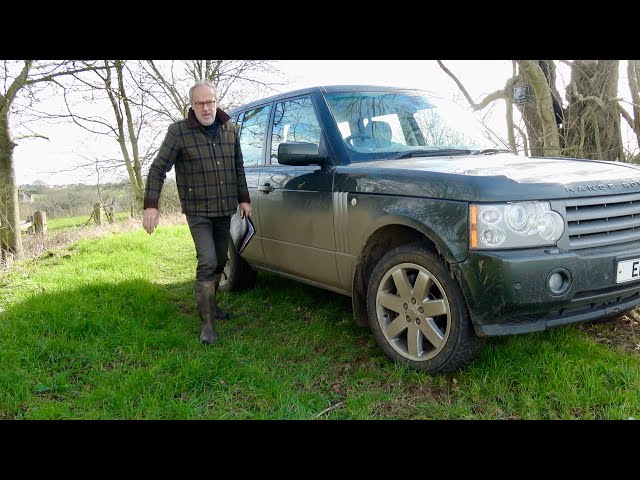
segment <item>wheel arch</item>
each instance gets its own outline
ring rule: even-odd
[[[440,255],[448,265],[455,260],[453,254],[443,241],[427,226],[409,217],[400,217],[390,218],[386,217],[378,220],[367,237],[360,251],[359,260],[352,283],[352,304],[354,320],[358,326],[368,326],[366,299],[366,290],[371,273],[378,262],[386,252],[401,245],[420,242],[429,250]]]

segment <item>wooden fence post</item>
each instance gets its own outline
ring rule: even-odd
[[[100,203],[95,203],[94,206],[93,210],[93,214],[94,220],[97,225],[102,225],[102,220],[103,216],[102,211],[102,207]]]
[[[36,234],[41,233],[39,234],[46,235],[47,233],[47,217],[45,211],[36,211],[33,213],[33,217],[34,229]]]
[[[2,249],[0,249],[0,267],[2,267],[6,269],[10,269],[14,261],[14,254],[8,250]]]
[[[113,223],[114,221],[114,206],[112,205],[110,205],[105,207],[106,214],[107,220],[109,223]]]

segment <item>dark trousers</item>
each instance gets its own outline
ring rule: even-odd
[[[186,215],[187,220],[195,246],[197,258],[196,281],[213,281],[214,274],[222,273],[228,258],[228,254],[227,250],[229,242],[230,232],[229,233],[231,216],[219,217],[207,217],[191,215]]]

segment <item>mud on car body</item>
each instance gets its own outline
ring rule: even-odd
[[[632,165],[614,162],[561,158],[534,158],[514,155],[493,135],[462,110],[437,95],[415,90],[368,86],[335,86],[304,89],[263,99],[229,112],[239,129],[256,234],[240,257],[230,244],[229,259],[220,288],[227,291],[252,287],[258,270],[264,270],[352,297],[354,321],[371,329],[379,346],[390,359],[433,374],[452,371],[472,359],[487,336],[527,333],[572,323],[610,318],[625,313],[640,302],[640,170]]]

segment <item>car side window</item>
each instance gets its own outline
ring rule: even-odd
[[[287,142],[309,142],[319,145],[321,136],[321,132],[320,125],[313,107],[311,99],[307,97],[276,103],[271,142],[271,164],[278,164],[277,154],[280,143]]]
[[[270,104],[247,111],[240,115],[238,124],[240,127],[240,141],[244,162],[244,166],[256,166],[262,164],[264,142],[267,130],[269,116]]]

